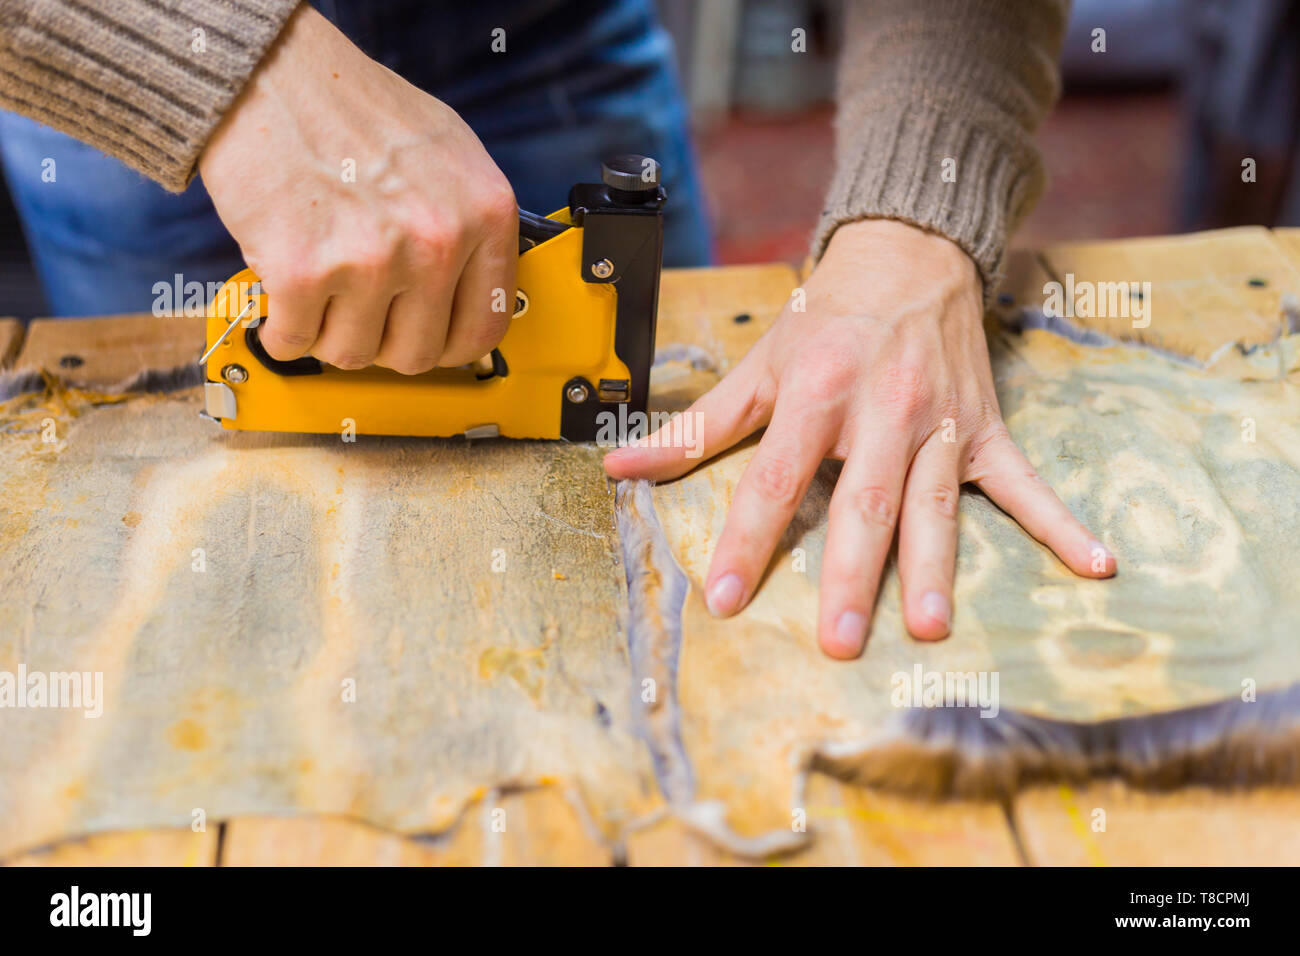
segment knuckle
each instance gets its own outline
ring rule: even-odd
[[[344,349],[326,349],[318,357],[329,364],[341,369],[348,370],[362,369],[372,364],[373,355],[364,352],[352,351]]]
[[[269,323],[266,330],[259,336],[267,352],[273,358],[280,361],[286,361],[299,357],[308,351],[315,342],[314,334],[290,330],[284,331],[277,330],[273,323]]]
[[[801,398],[813,404],[825,404],[842,399],[858,373],[858,366],[851,351],[840,345],[815,343],[802,350],[798,362],[793,364],[789,372],[789,384],[797,391]]]
[[[417,263],[424,266],[437,266],[449,264],[460,239],[459,230],[450,223],[430,217],[423,217],[411,227],[408,237],[411,257]]]
[[[273,347],[293,349],[306,349],[315,343],[315,334],[293,330],[285,330],[276,326],[273,319],[267,326],[261,337],[269,350]]]
[[[765,500],[782,508],[792,508],[798,504],[799,492],[799,484],[795,476],[793,464],[783,456],[767,456],[753,468],[753,482],[756,492]]]
[[[509,327],[509,316],[488,310],[476,318],[467,334],[468,347],[475,353],[474,357],[487,353],[501,341]]]
[[[1020,475],[1025,479],[1050,488],[1049,482],[1031,465],[1027,465],[1020,470]]]
[[[487,192],[482,202],[482,210],[485,218],[494,223],[517,222],[518,218],[518,207],[516,197],[508,182],[503,179]]]
[[[994,401],[985,399],[980,401],[966,417],[972,432],[981,435],[992,430],[1006,430],[998,406]]]
[[[959,496],[958,488],[951,485],[937,485],[924,492],[923,499],[934,514],[946,520],[955,520],[957,515]]]
[[[957,394],[949,392],[941,397],[937,396],[932,404],[934,419],[940,422],[951,420],[954,426],[960,424],[965,428],[965,423],[962,419],[962,407],[960,398]]]
[[[930,385],[923,369],[912,364],[901,364],[888,368],[876,383],[875,396],[878,403],[904,420],[911,420],[930,403]]]
[[[845,503],[849,511],[864,524],[885,529],[891,529],[895,522],[897,509],[892,495],[880,486],[867,486],[853,491],[848,495]]]
[[[327,277],[322,270],[310,263],[305,262],[270,268],[263,272],[259,272],[264,289],[275,298],[297,298],[311,294],[325,283]]]
[[[473,361],[486,355],[501,341],[508,328],[508,318],[498,315],[485,315],[475,316],[472,322],[463,330],[457,329],[448,340],[443,353],[443,359],[449,364],[460,364]]]
[[[971,441],[968,451],[968,460],[972,465],[985,460],[991,451],[1002,443],[1011,441],[1010,434],[1005,424],[999,418],[987,424],[977,432],[977,436]]]
[[[385,243],[378,241],[364,242],[356,248],[349,257],[346,268],[349,273],[364,280],[375,280],[387,274],[394,260],[392,249]]]
[[[814,370],[803,370],[793,374],[789,384],[798,396],[799,401],[810,409],[825,408],[844,401],[847,391],[847,383],[837,376]]]

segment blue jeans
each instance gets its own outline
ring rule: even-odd
[[[361,50],[451,106],[475,131],[512,184],[521,206],[544,214],[564,205],[575,181],[598,181],[601,159],[618,152],[637,152],[658,158],[669,199],[665,219],[665,265],[703,265],[711,260],[711,245],[681,96],[675,76],[670,38],[657,22],[652,0],[475,0],[471,3],[418,0],[312,0]],[[237,245],[222,225],[200,181],[176,196],[86,145],[22,117],[0,111],[0,155],[48,301],[55,316],[74,316],[150,310],[156,285],[181,272],[186,282],[219,282],[244,267]],[[507,53],[491,52],[493,29],[504,28]],[[46,183],[41,176],[45,159],[55,160],[55,181]]]

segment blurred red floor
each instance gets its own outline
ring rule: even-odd
[[[1174,201],[1179,171],[1179,115],[1174,93],[1068,95],[1064,98],[1037,134],[1049,173],[1048,191],[1012,240],[1018,245],[1035,245],[1061,239],[1117,237],[1169,233],[1176,229]],[[782,260],[798,264],[807,255],[809,235],[820,209],[832,167],[832,109],[828,106],[792,118],[772,119],[735,115],[722,125],[699,135],[698,143],[707,199],[716,233],[719,262],[728,263]]]

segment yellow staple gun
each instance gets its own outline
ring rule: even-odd
[[[644,419],[655,340],[665,195],[654,159],[626,154],[602,164],[602,183],[574,185],[567,206],[545,217],[521,211],[516,305],[509,330],[493,353],[475,365],[406,376],[380,367],[344,371],[309,357],[280,362],[268,355],[258,339],[258,325],[267,313],[267,299],[253,270],[244,270],[226,282],[212,302],[207,319],[205,414],[229,429],[328,433],[351,429],[360,434],[479,438],[496,436],[593,441],[601,434],[625,438],[626,422]]]

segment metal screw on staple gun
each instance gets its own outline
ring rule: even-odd
[[[589,389],[584,385],[579,383],[569,386],[566,392],[566,396],[571,403],[579,404],[585,402],[589,396]]]
[[[234,384],[240,384],[246,382],[248,378],[248,373],[246,369],[240,365],[236,364],[230,364],[222,368],[222,377]]]
[[[592,273],[595,277],[603,279],[611,276],[614,270],[612,262],[608,258],[597,261],[591,265],[591,269]]]

